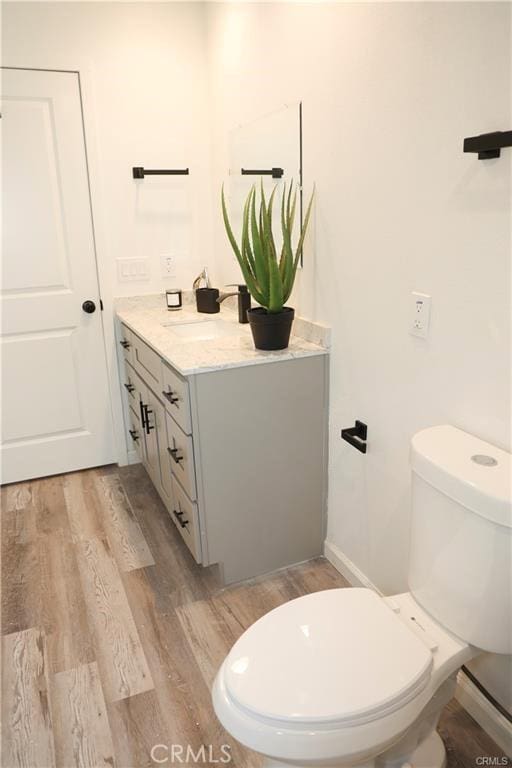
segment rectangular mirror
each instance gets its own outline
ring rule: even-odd
[[[263,180],[263,186],[267,200],[276,184],[278,188],[274,204],[274,221],[279,222],[281,189],[286,181],[287,187],[291,181],[299,185],[297,196],[297,207],[294,227],[293,246],[298,242],[303,219],[302,128],[302,103],[285,106],[243,125],[238,126],[230,133],[229,148],[229,207],[232,225],[237,238],[241,235],[243,206],[252,185]],[[280,226],[274,226],[274,234],[278,253],[282,245]],[[299,265],[302,266],[302,253]]]

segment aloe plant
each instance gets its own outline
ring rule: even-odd
[[[251,188],[244,205],[241,241],[239,245],[233,233],[227,210],[223,187],[222,190],[222,210],[227,235],[239,264],[248,289],[255,300],[270,313],[281,312],[292,292],[299,260],[311,214],[314,192],[311,196],[296,249],[292,245],[292,233],[296,210],[297,190],[292,181],[287,192],[286,182],[283,187],[281,206],[281,226],[283,242],[280,254],[278,256],[273,233],[273,205],[277,187],[273,189],[267,204],[262,182],[259,189],[259,205],[255,185]]]

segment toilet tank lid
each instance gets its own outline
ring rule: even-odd
[[[411,442],[411,462],[413,472],[440,491],[475,513],[497,524],[512,528],[511,471],[512,473],[511,454],[451,425],[441,425],[422,430],[414,435]]]

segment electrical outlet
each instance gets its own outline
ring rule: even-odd
[[[426,339],[428,335],[430,318],[431,300],[431,296],[416,292],[411,292],[411,311],[410,334]]]
[[[164,254],[160,256],[161,268],[161,276],[164,278],[171,278],[176,277],[176,257],[172,254]]]

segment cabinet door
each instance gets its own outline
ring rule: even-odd
[[[179,480],[182,486],[192,501],[196,500],[196,485],[192,436],[186,435],[170,415],[166,413],[167,432],[169,452],[171,459],[172,472]]]
[[[123,354],[125,362],[132,364],[133,354],[132,350],[133,348],[133,343],[132,332],[125,325],[121,323],[119,331],[119,343],[123,350]]]
[[[137,402],[137,410],[129,406],[128,410],[129,426],[130,444],[136,451],[141,461],[144,461],[145,456],[144,451],[145,444],[143,431],[141,427],[140,414]]]
[[[171,481],[171,470],[170,455],[168,451],[168,445],[166,424],[165,411],[163,404],[158,401],[155,396],[151,392],[151,407],[154,412],[154,416],[158,443],[158,456],[160,477],[161,483],[160,494],[168,509],[171,509],[173,500]]]
[[[142,462],[147,466],[146,433],[146,429],[143,423],[143,414],[142,403],[147,404],[147,387],[130,365],[125,365],[126,372],[131,386],[133,387],[132,391],[128,392],[128,396],[129,411],[133,411],[136,415],[138,420],[138,427],[140,434],[140,438],[138,446],[138,452]]]
[[[148,472],[155,485],[160,486],[160,474],[158,448],[157,432],[155,420],[156,417],[154,403],[157,402],[155,397],[151,391],[140,380],[139,389],[141,400],[141,411],[142,427],[145,438],[145,465]]]
[[[174,501],[174,506],[171,513],[174,521],[183,539],[187,545],[195,559],[197,563],[202,563],[199,521],[197,509],[197,505],[190,500],[173,475],[172,482]]]
[[[158,354],[135,334],[133,333],[131,337],[132,351],[131,363],[139,375],[156,391],[160,393],[162,390],[162,364],[161,359]]]

